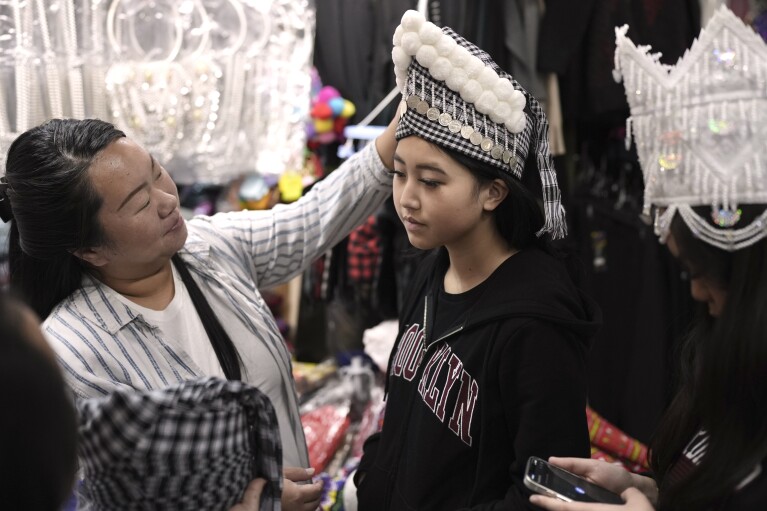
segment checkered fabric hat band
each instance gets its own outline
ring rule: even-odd
[[[241,382],[210,378],[187,381],[158,391],[120,389],[103,398],[79,401],[79,453],[84,471],[82,498],[96,510],[226,510],[240,502],[246,487],[256,477],[266,478],[267,483],[262,494],[261,509],[275,510],[280,508],[282,460],[281,445],[276,415],[269,399],[257,389]]]
[[[413,135],[495,167],[520,181],[528,157],[534,154],[540,176],[546,223],[538,234],[549,233],[553,239],[564,237],[566,230],[564,211],[548,142],[548,122],[538,101],[527,93],[522,86],[492,60],[488,54],[447,27],[439,28],[428,22],[417,11],[407,11],[395,33],[393,55],[398,84],[403,94],[399,112],[400,118],[396,134],[398,140]]]

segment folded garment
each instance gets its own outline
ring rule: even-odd
[[[255,478],[264,478],[267,482],[262,493],[261,510],[280,510],[282,466],[282,451],[276,415],[268,397],[254,387],[238,381],[228,381],[217,378],[204,378],[187,381],[161,390],[151,391],[120,389],[105,397],[79,401],[79,454],[83,471],[82,498],[94,511],[103,510],[226,510],[241,501],[245,488]]]

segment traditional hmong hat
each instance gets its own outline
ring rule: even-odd
[[[553,239],[564,237],[566,230],[564,212],[548,143],[548,122],[540,104],[492,60],[489,55],[447,27],[440,29],[417,11],[409,10],[404,15],[393,36],[394,47],[392,53],[397,83],[404,97],[400,109],[400,119],[396,134],[398,140],[413,135],[499,168],[520,181],[529,154],[534,151],[541,182],[546,223],[538,234],[549,233]]]
[[[616,28],[615,77],[618,82],[622,78],[631,112],[627,125],[627,145],[632,132],[645,180],[644,213],[656,206],[655,229],[663,242],[666,238],[674,215],[678,212],[695,236],[714,246],[731,252],[748,246],[767,236],[767,210],[748,225],[741,225],[741,204],[767,204],[767,163],[762,153],[767,134],[767,47],[763,40],[724,6],[716,12],[687,53],[673,66],[662,65],[649,47],[637,46],[626,37],[628,26]],[[697,206],[711,206],[710,220],[700,216],[692,209]]]
[[[95,510],[227,510],[239,502],[247,485],[257,477],[266,479],[260,510],[280,509],[282,460],[281,442],[274,408],[268,398],[257,389],[241,382],[209,377],[184,382],[162,390],[150,391],[120,389],[102,398],[82,400],[78,403],[79,419],[79,454],[84,472],[81,499]]]

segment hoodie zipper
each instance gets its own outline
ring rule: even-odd
[[[454,328],[443,334],[443,335],[427,344],[426,343],[426,339],[428,336],[427,324],[428,312],[428,295],[424,297],[424,337],[422,349],[422,356],[424,356],[432,346],[441,341],[463,330],[465,325],[460,325]]]

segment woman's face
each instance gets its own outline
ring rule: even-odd
[[[416,136],[410,136],[399,141],[394,158],[394,168],[393,195],[395,208],[406,229],[410,243],[417,248],[426,250],[442,246],[449,248],[476,247],[478,240],[482,240],[486,229],[493,228],[492,217],[484,213],[494,209],[505,196],[505,184],[499,193],[498,184],[483,187],[477,191],[477,180],[471,172],[432,144]]]
[[[727,291],[713,281],[704,274],[699,274],[687,264],[680,255],[679,247],[673,236],[673,233],[669,233],[667,240],[667,245],[673,256],[679,260],[686,267],[690,277],[690,285],[691,295],[694,300],[707,304],[709,314],[713,317],[719,317],[724,309],[727,296]]]
[[[95,159],[88,172],[95,191],[104,200],[97,216],[107,237],[107,245],[87,250],[89,257],[82,257],[101,271],[120,278],[139,278],[155,272],[163,265],[184,245],[188,231],[179,209],[179,200],[176,185],[162,166],[144,149],[128,138],[120,138],[108,145]]]

